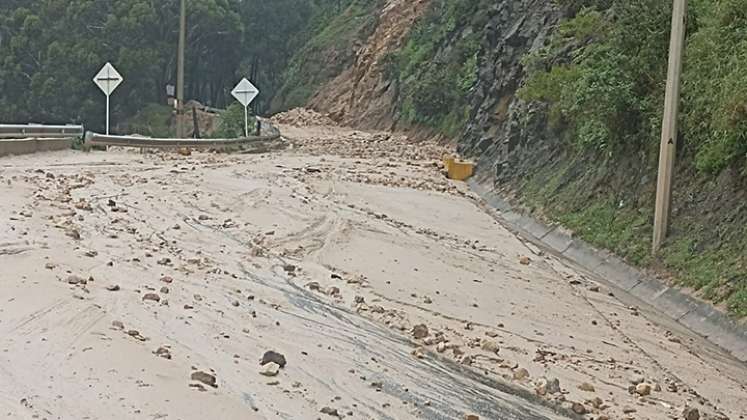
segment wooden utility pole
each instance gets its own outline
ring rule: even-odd
[[[674,0],[669,57],[669,65],[661,139],[658,177],[653,240],[653,250],[654,254],[660,250],[668,232],[671,203],[671,195],[677,144],[681,77],[686,28],[687,0]]]
[[[184,87],[186,35],[186,0],[181,0],[180,11],[180,18],[179,39],[177,65],[177,109],[176,134],[177,138],[182,138],[185,136],[184,123]]]

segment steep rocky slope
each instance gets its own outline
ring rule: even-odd
[[[478,179],[500,190],[540,218],[563,224],[591,243],[612,250],[634,264],[654,268],[657,273],[694,290],[696,295],[712,301],[738,317],[747,316],[747,179],[738,167],[728,168],[715,177],[697,171],[691,150],[700,139],[686,139],[676,176],[671,236],[662,253],[655,258],[649,254],[656,174],[657,114],[650,118],[651,135],[618,151],[602,150],[579,152],[568,132],[549,123],[547,104],[519,99],[518,91],[530,81],[526,58],[551,44],[560,24],[577,15],[578,9],[558,6],[559,2],[533,0],[460,2],[455,0],[423,0],[416,2],[391,0],[380,3],[372,30],[358,33],[357,45],[348,52],[355,58],[328,83],[318,85],[309,103],[315,110],[327,113],[340,123],[365,128],[407,130],[426,135],[440,134],[452,139],[461,153],[479,162]],[[666,29],[657,33],[654,53],[665,60],[657,65],[650,87],[655,93],[639,92],[640,97],[650,95],[652,108],[656,109],[666,67]],[[560,62],[576,53],[579,45],[569,45],[560,51]]]

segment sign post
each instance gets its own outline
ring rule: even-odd
[[[259,90],[248,80],[244,77],[238,84],[231,93],[244,107],[245,113],[245,136],[249,137],[248,124],[248,106],[256,97],[259,93]]]
[[[103,91],[106,96],[106,134],[109,135],[110,131],[110,96],[115,89],[122,83],[123,78],[111,64],[107,62],[93,79],[97,86]]]

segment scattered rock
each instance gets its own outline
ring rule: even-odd
[[[422,359],[425,357],[423,349],[419,347],[420,348],[417,348],[411,352],[411,355],[418,359]]]
[[[519,259],[520,264],[523,265],[527,266],[530,265],[531,261],[531,260],[529,257],[525,256],[521,256]]]
[[[685,420],[700,420],[700,413],[698,409],[689,407],[686,407],[683,411],[682,415],[682,419]]]
[[[217,380],[215,376],[211,374],[201,371],[196,371],[191,374],[191,380],[197,381],[214,388],[217,388]]]
[[[338,410],[330,407],[324,407],[319,411],[323,414],[325,414],[334,417],[340,417]]]
[[[498,345],[495,341],[491,340],[482,340],[481,348],[486,351],[492,353],[497,353],[501,350],[500,349]]]
[[[143,301],[147,301],[160,302],[161,299],[159,295],[154,293],[148,293],[144,295],[142,299]]]
[[[172,356],[169,349],[165,347],[159,347],[155,352],[154,350],[154,354],[160,357],[170,360]]]
[[[547,392],[550,394],[556,394],[561,392],[560,383],[558,378],[552,378],[547,380]]]
[[[523,380],[529,377],[529,372],[524,368],[519,368],[513,372],[513,378],[516,380]]]
[[[413,337],[416,339],[422,339],[428,336],[429,334],[429,330],[427,326],[423,324],[419,324],[419,325],[414,326],[411,332]]]
[[[277,352],[273,351],[267,351],[263,356],[259,364],[263,366],[269,363],[276,363],[280,368],[284,368],[287,364],[285,356]]]
[[[264,376],[270,377],[274,377],[278,375],[280,369],[280,365],[274,362],[270,362],[265,365],[264,364],[264,369],[260,371],[260,374]]]
[[[583,415],[589,412],[588,411],[586,407],[582,404],[575,401],[572,405],[572,411],[577,414],[582,415]]]
[[[321,287],[319,283],[317,282],[310,282],[306,284],[306,287],[313,291],[320,291],[321,289]]]
[[[116,285],[111,285],[106,287],[106,290],[113,292],[119,291],[120,290],[120,286],[115,284]]]
[[[585,392],[595,392],[595,387],[592,385],[588,383],[584,382],[578,386],[578,389]]]
[[[636,393],[641,396],[646,396],[650,395],[653,388],[650,384],[644,382],[637,385],[636,384],[635,391]]]
[[[79,276],[75,275],[71,275],[67,278],[66,282],[69,284],[74,285],[85,285],[87,284],[87,280]]]

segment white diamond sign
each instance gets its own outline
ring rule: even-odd
[[[259,90],[248,80],[245,77],[233,90],[231,93],[244,107],[247,107],[256,97],[259,93]]]
[[[93,80],[102,91],[108,96],[122,83],[123,79],[121,75],[117,71],[110,63],[106,63]]]

